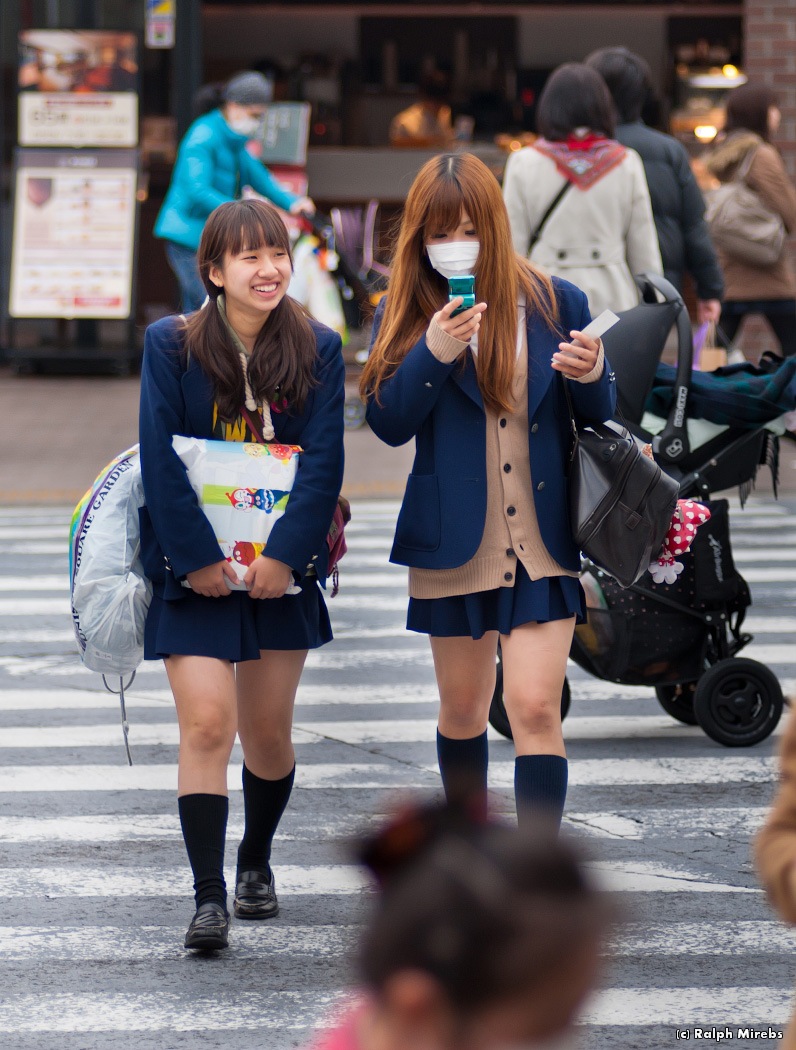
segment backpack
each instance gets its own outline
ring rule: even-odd
[[[135,671],[143,658],[144,625],[153,590],[140,562],[140,533],[138,509],[145,504],[138,444],[113,459],[101,472],[76,507],[71,520],[69,562],[72,619],[79,653],[85,666],[102,674],[123,676]]]

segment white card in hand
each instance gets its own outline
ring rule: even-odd
[[[591,321],[582,331],[582,333],[594,339],[598,339],[616,324],[620,321],[619,317],[609,309],[606,309],[596,318]]]

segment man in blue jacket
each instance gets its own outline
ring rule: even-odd
[[[641,112],[652,85],[649,67],[643,58],[623,47],[609,47],[593,52],[585,61],[603,77],[611,93],[617,113],[616,139],[639,154],[644,165],[666,278],[681,292],[685,273],[690,274],[697,289],[697,322],[718,321],[723,293],[723,276],[704,219],[704,200],[694,177],[686,150],[676,139],[645,125],[641,118]]]
[[[221,204],[238,198],[246,185],[281,208],[295,214],[302,211],[314,212],[314,204],[309,198],[296,196],[283,188],[260,161],[251,156],[245,148],[247,142],[257,135],[265,115],[266,106],[271,100],[271,87],[263,75],[253,71],[246,71],[235,75],[224,87],[222,105],[201,116],[191,125],[180,143],[171,182],[154,227],[155,236],[164,240],[167,257],[179,285],[183,311],[187,313],[199,308],[207,295],[197,269],[196,254],[205,221],[212,211]]]

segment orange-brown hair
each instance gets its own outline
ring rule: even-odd
[[[511,387],[515,368],[519,294],[524,293],[528,312],[538,312],[553,330],[558,315],[551,280],[514,251],[508,218],[498,182],[486,165],[471,153],[455,153],[432,158],[421,169],[409,190],[397,239],[383,320],[361,378],[362,395],[378,397],[380,385],[394,373],[406,354],[422,335],[433,315],[447,302],[447,281],[431,266],[424,246],[433,234],[454,231],[459,225],[464,210],[480,240],[480,251],[475,270],[477,300],[488,303],[478,336],[477,373],[484,404],[495,411],[512,411]]]

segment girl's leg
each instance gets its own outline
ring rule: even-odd
[[[291,736],[294,700],[307,653],[302,651],[262,651],[260,660],[240,663],[237,672],[239,733],[244,754],[244,764],[242,774],[245,822],[244,836],[238,849],[235,906],[235,914],[242,918],[262,919],[277,914],[278,909],[270,863],[273,838],[292,791],[295,767],[295,759]]]
[[[485,804],[487,785],[488,751],[486,727],[496,679],[497,632],[488,632],[479,640],[463,637],[430,637],[440,700],[440,710],[437,737],[438,758],[443,785],[447,799],[460,793],[480,794]]]
[[[517,756],[515,762],[515,796],[519,821],[546,809],[558,824],[563,813],[567,786],[567,763],[561,725],[560,705],[567,661],[576,621],[572,618],[544,623],[529,623],[516,628],[508,635],[501,636],[504,700],[512,730]]]
[[[236,731],[235,684],[233,666],[226,661],[194,656],[171,656],[164,661],[175,700],[180,730],[178,781],[178,805],[183,835],[193,874],[197,912],[186,937],[186,947],[225,947],[227,938],[226,886],[223,872],[225,839],[228,809],[227,788],[227,766]]]

